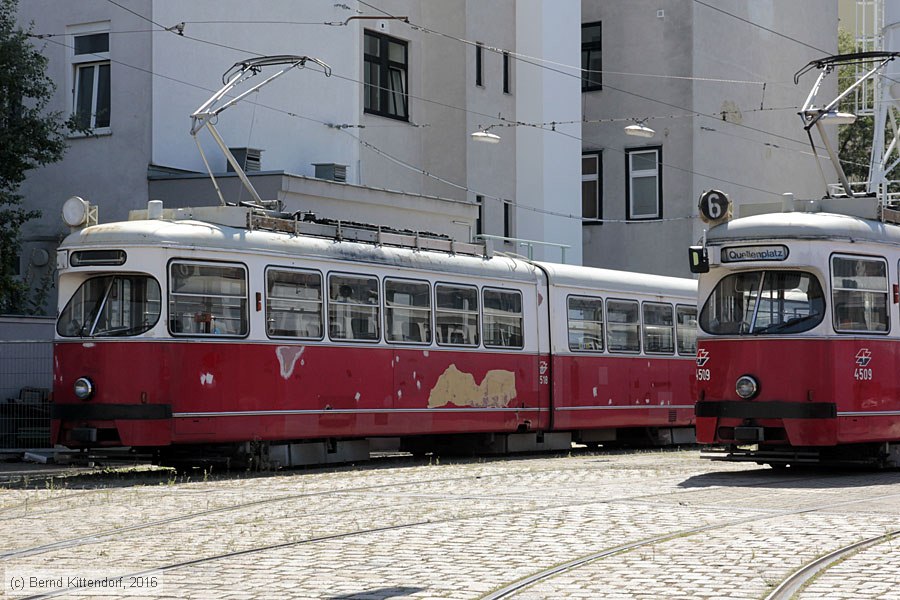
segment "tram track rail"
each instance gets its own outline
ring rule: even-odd
[[[554,468],[538,469],[531,469],[486,475],[482,474],[454,477],[414,480],[405,482],[353,487],[344,489],[283,495],[199,511],[181,515],[101,531],[87,535],[74,537],[50,543],[0,552],[0,562],[29,557],[46,553],[115,539],[126,534],[205,517],[283,502],[316,497],[361,494],[381,490],[392,490],[399,487],[427,485],[437,483],[452,483],[487,477],[493,478],[515,476],[523,473],[558,472],[567,469]],[[697,493],[706,489],[700,487],[654,494],[641,494],[630,496],[551,505],[544,507],[546,509],[585,505],[648,501],[654,498]],[[826,476],[802,477],[780,480],[779,483],[795,483],[821,479],[829,479],[834,476]],[[426,499],[422,503],[442,501],[457,501],[471,496],[439,496],[435,499]],[[770,485],[771,481],[748,483],[748,487]],[[580,467],[572,470],[584,469]]]
[[[900,493],[883,495],[839,502],[796,510],[787,510],[692,528],[624,544],[582,556],[570,561],[554,566],[518,580],[488,594],[482,596],[480,600],[499,600],[511,597],[539,583],[548,581],[559,575],[608,557],[684,537],[695,535],[701,533],[764,520],[823,511],[847,505],[899,497]],[[862,549],[900,536],[900,530],[854,543],[834,551],[808,564],[792,574],[768,596],[765,600],[788,600],[810,579],[836,561]]]
[[[808,563],[788,576],[770,593],[766,596],[764,600],[790,600],[810,582],[821,575],[834,564],[870,547],[888,542],[900,536],[900,529],[888,533],[858,541],[839,548]]]
[[[456,517],[419,519],[404,523],[346,531],[332,534],[257,546],[184,561],[175,562],[124,574],[126,578],[137,578],[233,558],[299,546],[427,526],[432,526],[512,514],[523,514],[570,507],[622,503],[638,498],[646,498],[652,495],[643,494],[632,498],[624,497],[577,502],[569,502],[514,511],[497,511],[492,514],[486,513],[470,514]],[[787,516],[810,513],[861,503],[900,497],[900,493],[895,493],[837,502],[794,510],[786,510],[741,518],[672,532],[598,551],[552,567],[512,583],[490,594],[483,596],[482,600],[506,598],[535,584],[584,565],[611,556],[665,542],[677,538],[753,522]],[[56,597],[71,592],[75,588],[67,588],[30,596],[24,600],[33,600]],[[70,547],[75,544],[61,542],[41,549],[45,551]],[[129,533],[143,527],[136,526],[132,528],[113,530],[111,534]],[[77,539],[82,542],[95,541],[86,537]],[[181,516],[172,520],[187,520],[190,516]],[[223,508],[215,510],[202,513],[223,512]],[[692,489],[680,493],[684,494],[700,490]],[[671,496],[670,492],[656,496]],[[454,480],[467,478],[446,478]],[[387,486],[370,486],[378,488]]]

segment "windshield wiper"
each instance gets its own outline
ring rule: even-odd
[[[755,329],[751,334],[756,335],[766,333],[782,331],[790,327],[823,316],[819,313],[813,313],[808,315],[800,317],[796,317],[780,323],[773,323],[761,329]]]

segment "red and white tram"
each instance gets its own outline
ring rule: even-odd
[[[900,292],[900,227],[877,220],[832,213],[788,212],[744,217],[712,228],[707,237],[708,271],[699,278],[699,334],[696,373],[698,392],[696,431],[698,442],[709,444],[714,458],[755,461],[779,466],[804,463],[866,462],[900,467]],[[850,199],[825,199],[833,212],[869,203],[875,217],[874,198]]]
[[[486,257],[482,247],[435,239],[285,219],[251,206],[168,210],[152,219],[145,210],[129,221],[89,226],[70,235],[59,249],[59,312],[54,361],[53,440],[69,447],[131,446],[168,453],[225,448],[287,465],[366,459],[371,438],[399,438],[404,448],[420,452],[464,442],[486,451],[569,448],[572,440],[590,444],[627,439],[637,432],[663,442],[693,442],[692,364],[696,351],[696,281],[536,262],[498,255]]]

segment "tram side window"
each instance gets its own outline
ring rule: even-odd
[[[887,263],[882,259],[851,256],[832,256],[832,287],[835,330],[841,332],[887,332],[889,327]]]
[[[678,355],[695,356],[697,351],[697,308],[692,306],[676,305],[675,311],[676,319],[676,334]]]
[[[667,304],[647,302],[643,304],[643,342],[645,352],[656,354],[674,354],[674,331],[673,306]]]
[[[385,279],[385,296],[386,339],[391,342],[420,343],[430,344],[432,339],[431,328],[431,310],[430,287],[429,282]]]
[[[267,289],[266,312],[267,332],[269,336],[314,339],[322,339],[322,277],[319,273],[293,270],[268,269],[267,274]]]
[[[637,301],[614,300],[610,299],[607,303],[607,344],[610,352],[635,353],[640,352],[640,334],[639,307]]]
[[[478,291],[476,287],[451,285],[447,284],[437,284],[435,288],[436,300],[436,327],[437,341],[439,345],[452,345],[475,346],[479,345],[479,335]]]
[[[185,262],[171,262],[170,267],[169,306],[170,330],[175,335],[216,335],[245,336],[249,330],[247,291],[247,275],[244,266]]]
[[[602,300],[598,298],[571,296],[567,299],[568,319],[568,331],[569,349],[573,351],[603,351],[603,313]]]
[[[522,294],[518,291],[505,291],[485,288],[483,292],[484,332],[483,337],[485,347],[523,348],[523,321]]]
[[[161,311],[161,295],[159,283],[151,277],[140,275],[115,275],[90,278],[83,283],[69,301],[61,313],[57,325],[57,331],[62,337],[129,336],[138,335],[149,330],[158,322]]]
[[[373,277],[331,274],[329,278],[329,334],[332,339],[343,340],[377,341],[380,337],[379,324],[380,301],[378,279]]]

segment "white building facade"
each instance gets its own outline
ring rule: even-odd
[[[52,110],[76,114],[94,135],[72,137],[64,160],[32,172],[21,190],[29,207],[42,210],[44,217],[23,227],[22,272],[42,268],[32,256],[49,253],[68,231],[57,216],[64,200],[76,194],[99,206],[101,221],[119,220],[160,196],[168,207],[217,203],[212,183],[197,183],[205,165],[190,133],[190,115],[222,85],[222,73],[237,61],[264,55],[307,55],[330,65],[330,77],[314,64],[287,74],[221,114],[216,126],[229,147],[260,151],[258,167],[269,199],[280,198],[289,210],[314,210],[320,217],[355,220],[383,218],[378,224],[439,232],[464,240],[479,234],[568,245],[566,262],[581,263],[580,192],[577,167],[581,153],[578,69],[566,74],[544,68],[544,59],[576,65],[581,13],[577,2],[554,8],[540,0],[446,1],[381,0],[377,3],[275,0],[255,4],[230,0],[120,0],[117,4],[101,0],[29,0],[18,5],[21,24],[32,22],[36,45],[49,59],[48,75],[58,84]],[[197,139],[222,181],[227,201],[247,200],[211,138],[202,130]],[[536,259],[560,260],[560,246],[497,241],[495,249],[532,254]],[[562,132],[498,125],[518,122],[569,121]],[[492,125],[502,139],[488,146],[473,140],[469,133]],[[518,52],[538,59],[525,63],[515,58]]]

